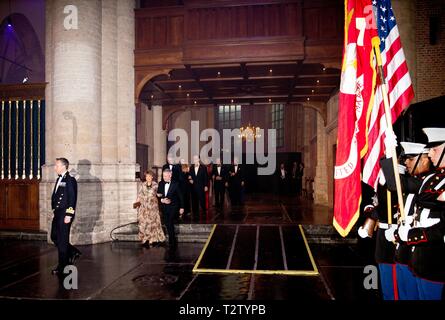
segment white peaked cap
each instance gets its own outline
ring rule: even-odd
[[[400,143],[403,148],[405,155],[418,155],[424,153],[428,153],[429,151],[429,149],[424,147],[427,146],[424,144],[408,142],[400,142]]]
[[[445,128],[424,128],[423,130],[425,134],[426,134],[428,138],[428,142],[427,146],[435,145],[439,145],[443,143],[445,143]]]

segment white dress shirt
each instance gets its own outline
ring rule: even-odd
[[[65,173],[64,171],[58,179],[56,187],[55,192],[56,193],[61,182],[63,178],[67,172],[66,170]]]
[[[165,182],[164,193],[165,197],[167,196],[168,192],[171,182]]]

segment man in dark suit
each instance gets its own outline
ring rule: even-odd
[[[282,164],[281,162],[280,167],[277,172],[278,188],[278,194],[281,196],[286,195],[288,192],[288,173],[283,162]]]
[[[235,156],[233,163],[230,168],[229,173],[229,194],[232,206],[235,205],[242,205],[243,201],[244,183],[244,172],[242,168],[238,163],[238,160]]]
[[[178,182],[180,178],[181,170],[180,164],[175,164],[174,162],[174,158],[172,155],[168,155],[167,159],[167,163],[163,165],[162,170],[163,172],[165,169],[169,169],[172,173],[172,181],[177,182]]]
[[[226,188],[227,180],[227,176],[228,174],[226,168],[222,166],[220,158],[217,158],[215,164],[213,168],[212,176],[213,180],[215,195],[215,203],[216,207],[220,208],[223,207],[224,203],[224,197]]]
[[[178,211],[181,217],[184,212],[183,196],[180,190],[179,183],[172,180],[172,172],[168,169],[163,170],[163,180],[159,183],[157,195],[160,199],[161,205],[161,209],[164,215],[164,219],[168,234],[169,238],[169,244],[171,248],[175,248],[177,244],[174,227],[174,219]]]
[[[208,190],[208,178],[207,167],[201,164],[199,156],[195,155],[193,159],[194,164],[190,167],[190,174],[191,178],[190,182],[192,185],[192,211],[195,218],[199,217],[199,207],[200,205],[204,216],[206,213],[206,199],[205,194]]]
[[[52,222],[51,235],[51,239],[57,247],[58,251],[58,266],[52,270],[52,273],[62,275],[65,267],[70,264],[73,264],[80,255],[80,251],[69,243],[70,231],[71,225],[74,220],[77,200],[77,180],[68,173],[69,163],[67,159],[63,158],[57,158],[55,165],[55,172],[59,175],[53,190],[51,203],[54,216]]]

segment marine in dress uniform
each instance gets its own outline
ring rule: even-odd
[[[405,242],[408,247],[409,257],[409,268],[416,277],[418,298],[422,300],[440,300],[443,296],[445,278],[445,165],[444,157],[445,151],[445,128],[425,128],[424,131],[428,138],[427,148],[431,148],[428,154],[435,168],[420,180],[401,177],[402,186],[405,193],[415,193],[414,202],[414,212],[412,216],[408,216],[398,227],[394,234],[396,241],[400,243]]]
[[[445,128],[425,128],[423,130],[428,138],[429,156],[435,168],[423,181],[415,200],[416,210],[413,223],[402,224],[397,230],[397,234],[402,241],[406,241],[411,250],[410,267],[413,272],[417,277],[418,290],[420,299],[425,300],[439,300],[443,298],[443,291],[445,280],[445,161],[444,157],[445,153]]]
[[[373,220],[377,223],[377,229],[375,235],[375,248],[374,257],[379,269],[379,277],[382,296],[384,300],[398,300],[395,275],[396,267],[394,259],[395,249],[394,243],[387,241],[385,237],[385,231],[392,227],[388,223],[387,190],[386,185],[379,184],[376,192],[369,186],[364,187],[362,182],[362,189],[364,194],[369,194],[363,197],[362,205],[365,219],[369,218]],[[396,195],[391,192],[391,215],[395,215],[397,208],[395,201]],[[361,238],[366,238],[371,236],[363,226],[358,229],[358,233]],[[373,193],[372,197],[369,193]]]
[[[64,267],[70,264],[73,264],[80,255],[80,251],[69,243],[70,229],[75,216],[76,205],[77,201],[77,182],[75,178],[71,176],[68,171],[69,163],[67,159],[63,158],[56,158],[55,170],[58,175],[56,183],[53,190],[51,204],[54,215],[52,220],[51,239],[57,247],[58,251],[58,264],[56,268],[52,270],[52,274],[63,274]]]
[[[416,185],[420,187],[421,182],[426,176],[430,170],[430,161],[428,157],[429,148],[425,148],[425,144],[406,142],[401,142],[406,170],[401,170],[407,173],[401,175],[402,186],[408,185],[410,180],[411,185]],[[409,267],[410,257],[410,249],[406,243],[398,238],[395,252],[396,272],[396,276],[399,300],[419,300],[419,295],[417,288],[417,278]],[[416,193],[408,193],[404,192],[404,207],[406,219],[412,221],[415,208],[415,201]],[[392,164],[391,159],[387,165],[381,165],[388,178],[387,183],[390,189],[396,191],[395,182],[392,173]],[[399,226],[394,224],[391,228],[385,231],[385,236],[388,242],[396,242],[395,232]]]

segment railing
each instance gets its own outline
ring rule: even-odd
[[[0,122],[0,150],[1,154],[0,175],[0,180],[36,179],[40,180],[41,174],[41,167],[45,160],[45,126],[45,101],[41,99],[7,99],[9,100],[2,99],[0,102],[1,107]]]

